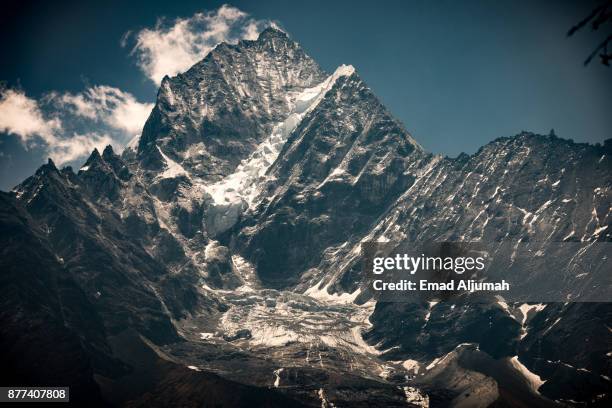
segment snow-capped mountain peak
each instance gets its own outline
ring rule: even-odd
[[[275,124],[269,136],[262,140],[248,158],[242,161],[238,166],[235,171],[221,180],[207,187],[207,191],[211,194],[215,203],[223,205],[245,201],[248,206],[252,206],[255,199],[260,192],[264,177],[268,169],[276,159],[287,139],[300,123],[304,117],[315,108],[340,77],[353,75],[354,71],[352,66],[342,65],[335,70],[335,72],[318,85],[288,95],[289,103],[291,107],[287,117],[282,121]]]

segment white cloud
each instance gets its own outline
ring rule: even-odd
[[[244,39],[249,40],[256,40],[258,37],[260,29],[260,24],[254,21],[250,21],[244,28],[243,31],[243,35]]]
[[[132,52],[137,56],[139,66],[146,76],[159,85],[165,75],[172,76],[185,71],[208,54],[216,44],[223,42],[234,43],[241,39],[256,39],[260,30],[270,23],[266,21],[252,19],[246,13],[232,6],[224,5],[215,11],[197,13],[188,18],[181,18],[174,20],[172,24],[168,24],[163,20],[159,19],[154,28],[145,28],[134,35],[136,43]],[[124,46],[130,34],[126,33],[121,42]]]
[[[101,151],[106,146],[110,144],[117,148],[118,142],[108,135],[104,134],[91,133],[85,134],[75,134],[69,137],[62,139],[57,139],[54,143],[47,146],[47,154],[59,165],[73,161],[88,156],[96,148]]]
[[[0,88],[0,133],[16,135],[26,149],[35,146],[42,146],[47,154],[59,165],[86,157],[95,147],[100,149],[110,143],[119,152],[127,142],[140,134],[154,104],[139,102],[132,94],[110,86],[92,86],[79,93],[67,93],[52,92],[37,100],[29,97],[21,90]],[[246,13],[234,7],[224,5],[214,11],[197,13],[188,18],[179,18],[168,24],[162,19],[152,28],[146,28],[138,32],[129,31],[121,38],[120,45],[125,48],[131,39],[135,44],[132,52],[137,58],[139,67],[149,79],[159,84],[164,75],[175,75],[186,70],[203,58],[220,42],[234,43],[242,39],[254,40],[265,26],[273,24],[267,21],[253,19]]]
[[[27,146],[39,137],[48,142],[53,140],[55,132],[61,131],[61,122],[58,118],[45,119],[38,105],[37,101],[27,97],[24,92],[8,89],[1,92],[0,97],[0,131],[16,135],[20,138],[22,143]]]
[[[29,97],[22,91],[10,89],[0,90],[0,132],[16,135],[26,149],[39,144],[45,149],[45,153],[60,165],[89,155],[94,148],[102,149],[109,144],[119,151],[128,140],[139,134],[154,104],[138,102],[132,94],[108,86],[93,86],[80,93],[52,93],[38,100]]]
[[[83,92],[78,94],[74,94],[66,93],[62,95],[55,94],[53,99],[61,105],[71,110],[75,115],[100,121],[115,129],[121,130],[132,136],[139,134],[142,130],[143,126],[153,107],[152,103],[139,103],[134,96],[117,88],[106,86],[95,86],[89,88]]]

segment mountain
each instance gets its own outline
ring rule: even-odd
[[[76,174],[71,168],[57,169],[52,160],[1,199],[3,319],[2,329],[3,361],[25,382],[71,384],[75,396],[90,403],[132,406],[165,406],[170,403],[199,404],[281,406],[607,406],[610,402],[612,308],[608,302],[513,303],[497,299],[487,302],[425,300],[414,303],[377,302],[363,282],[361,242],[497,241],[535,243],[543,261],[569,256],[559,242],[587,245],[572,261],[589,263],[606,254],[610,241],[612,174],[610,143],[595,146],[527,132],[494,140],[474,154],[450,158],[427,153],[390,113],[352,67],[344,65],[327,74],[282,30],[267,28],[256,40],[220,45],[185,73],[163,80],[154,107],[140,137],[118,156],[109,145],[101,154],[96,149]],[[596,277],[563,269],[558,280],[573,288],[597,285]],[[14,350],[37,350],[30,360],[16,361]],[[535,273],[524,284],[531,285],[542,276]]]
[[[352,69],[346,75],[339,77],[323,99],[298,125],[287,140],[277,159],[266,173],[269,180],[263,187],[265,196],[243,221],[238,239],[244,242],[244,253],[254,262],[259,277],[265,286],[282,287],[297,283],[299,275],[316,265],[318,255],[328,248],[346,241],[346,232],[364,235],[384,210],[408,188],[419,169],[431,159],[383,106]]]
[[[2,335],[0,342],[3,366],[2,379],[3,384],[26,384],[44,386],[58,386],[73,385],[72,400],[77,403],[96,403],[101,400],[100,392],[92,377],[92,361],[106,349],[102,322],[94,307],[72,277],[65,272],[61,259],[57,258],[51,248],[44,231],[39,228],[19,203],[6,193],[0,193],[0,239],[2,251],[0,262],[2,269],[1,277],[3,290],[1,319]],[[96,362],[102,367],[107,363],[101,359]]]
[[[206,181],[215,181],[228,174],[271,132],[273,124],[286,118],[295,104],[295,99],[301,92],[322,82],[325,75],[315,62],[293,41],[282,31],[270,28],[261,33],[257,41],[243,41],[237,45],[221,44],[214,49],[201,61],[184,73],[172,78],[165,77],[162,82],[154,109],[146,123],[138,145],[139,157],[143,166],[158,169],[163,165],[164,154],[188,171],[190,176],[195,176]]]

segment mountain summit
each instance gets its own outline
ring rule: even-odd
[[[274,124],[285,119],[296,103],[296,97],[307,88],[311,88],[322,82],[327,76],[312,58],[307,55],[299,45],[278,29],[268,28],[262,32],[256,41],[241,41],[237,45],[219,44],[201,61],[184,73],[162,81],[155,106],[145,125],[138,149],[141,160],[147,168],[163,168],[163,159],[159,150],[186,169],[194,176],[202,178],[207,181],[215,181],[228,174],[272,131]]]

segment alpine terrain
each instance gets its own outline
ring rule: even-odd
[[[57,168],[51,160],[10,192],[0,192],[2,384],[71,386],[71,401],[94,406],[287,406],[336,407],[409,406],[504,407],[609,406],[612,402],[612,304],[603,302],[513,303],[500,299],[483,303],[430,300],[417,303],[378,303],[362,284],[361,243],[369,241],[500,241],[537,243],[540,257],[560,256],[558,242],[580,242],[587,245],[574,261],[591,262],[597,244],[612,241],[612,143],[592,145],[526,132],[492,141],[474,154],[448,158],[426,152],[377,98],[352,66],[342,65],[331,73],[323,71],[286,32],[270,27],[255,40],[219,45],[185,73],[163,79],[155,104],[141,135],[118,154],[109,146],[101,152],[95,150],[80,169]],[[559,279],[573,286],[598,284],[594,279],[568,270],[559,271]]]

